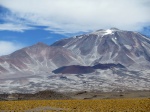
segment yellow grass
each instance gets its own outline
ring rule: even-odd
[[[150,99],[146,99],[146,98],[144,99],[112,99],[94,100],[37,100],[19,101],[0,101],[0,112],[53,112],[57,111],[66,112],[150,112]]]

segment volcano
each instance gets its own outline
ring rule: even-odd
[[[62,40],[55,42],[57,43],[52,44],[52,46],[61,46],[68,49],[74,53],[75,54],[81,57],[83,60],[84,65],[94,65],[98,63],[119,63],[129,68],[138,69],[145,69],[145,68],[149,69],[150,67],[150,39],[137,32],[127,31],[120,30],[116,28],[110,28],[112,29],[104,30],[99,30],[95,32],[79,36],[75,36],[75,37]]]

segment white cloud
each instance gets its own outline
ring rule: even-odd
[[[0,24],[0,29],[1,31],[6,30],[20,32],[24,32],[22,31],[32,29],[34,28],[21,24],[17,24],[7,23],[3,23],[5,24]]]
[[[29,24],[36,25],[46,26],[49,27],[45,30],[53,30],[59,33],[64,33],[69,32],[74,33],[80,31],[96,30],[97,29],[113,27],[117,27],[121,29],[132,30],[138,30],[144,26],[145,24],[149,24],[150,22],[150,13],[149,15],[150,8],[148,4],[150,4],[150,0],[43,0],[11,0],[1,0],[0,4],[5,7],[11,10],[18,18],[22,18],[31,23]]]
[[[0,56],[3,55],[7,55],[15,51],[24,47],[25,46],[18,43],[6,41],[0,41]]]

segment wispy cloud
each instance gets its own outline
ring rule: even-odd
[[[27,21],[28,21],[28,24],[33,25],[40,26],[44,26],[48,27],[44,30],[50,30],[59,33],[73,33],[81,31],[85,31],[94,30],[101,28],[117,27],[121,29],[132,30],[138,30],[149,23],[150,23],[150,13],[149,15],[150,8],[148,4],[150,4],[150,0],[43,0],[10,0],[1,0],[0,5],[9,9],[12,13],[14,15],[18,18],[22,18]],[[28,25],[23,21],[18,21],[22,24]],[[17,20],[13,21],[16,22]]]
[[[0,24],[0,31],[2,31],[6,30],[11,31],[24,32],[26,30],[30,30],[35,28],[21,24],[17,24],[7,23],[3,23],[5,24]]]
[[[7,41],[0,41],[0,57],[2,55],[6,55],[11,53],[15,51],[24,47],[25,46],[19,43]]]

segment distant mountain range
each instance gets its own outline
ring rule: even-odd
[[[150,84],[150,38],[147,37],[137,32],[127,31],[120,30],[116,28],[110,28],[112,29],[105,30],[101,29],[91,33],[73,37],[64,39],[56,42],[49,46],[45,44],[41,43],[21,49],[9,55],[3,56],[0,57],[0,93],[9,92],[23,92],[21,93],[34,92],[39,91],[47,89],[59,91],[79,91],[83,90],[92,91],[106,91],[129,90],[149,90]]]

